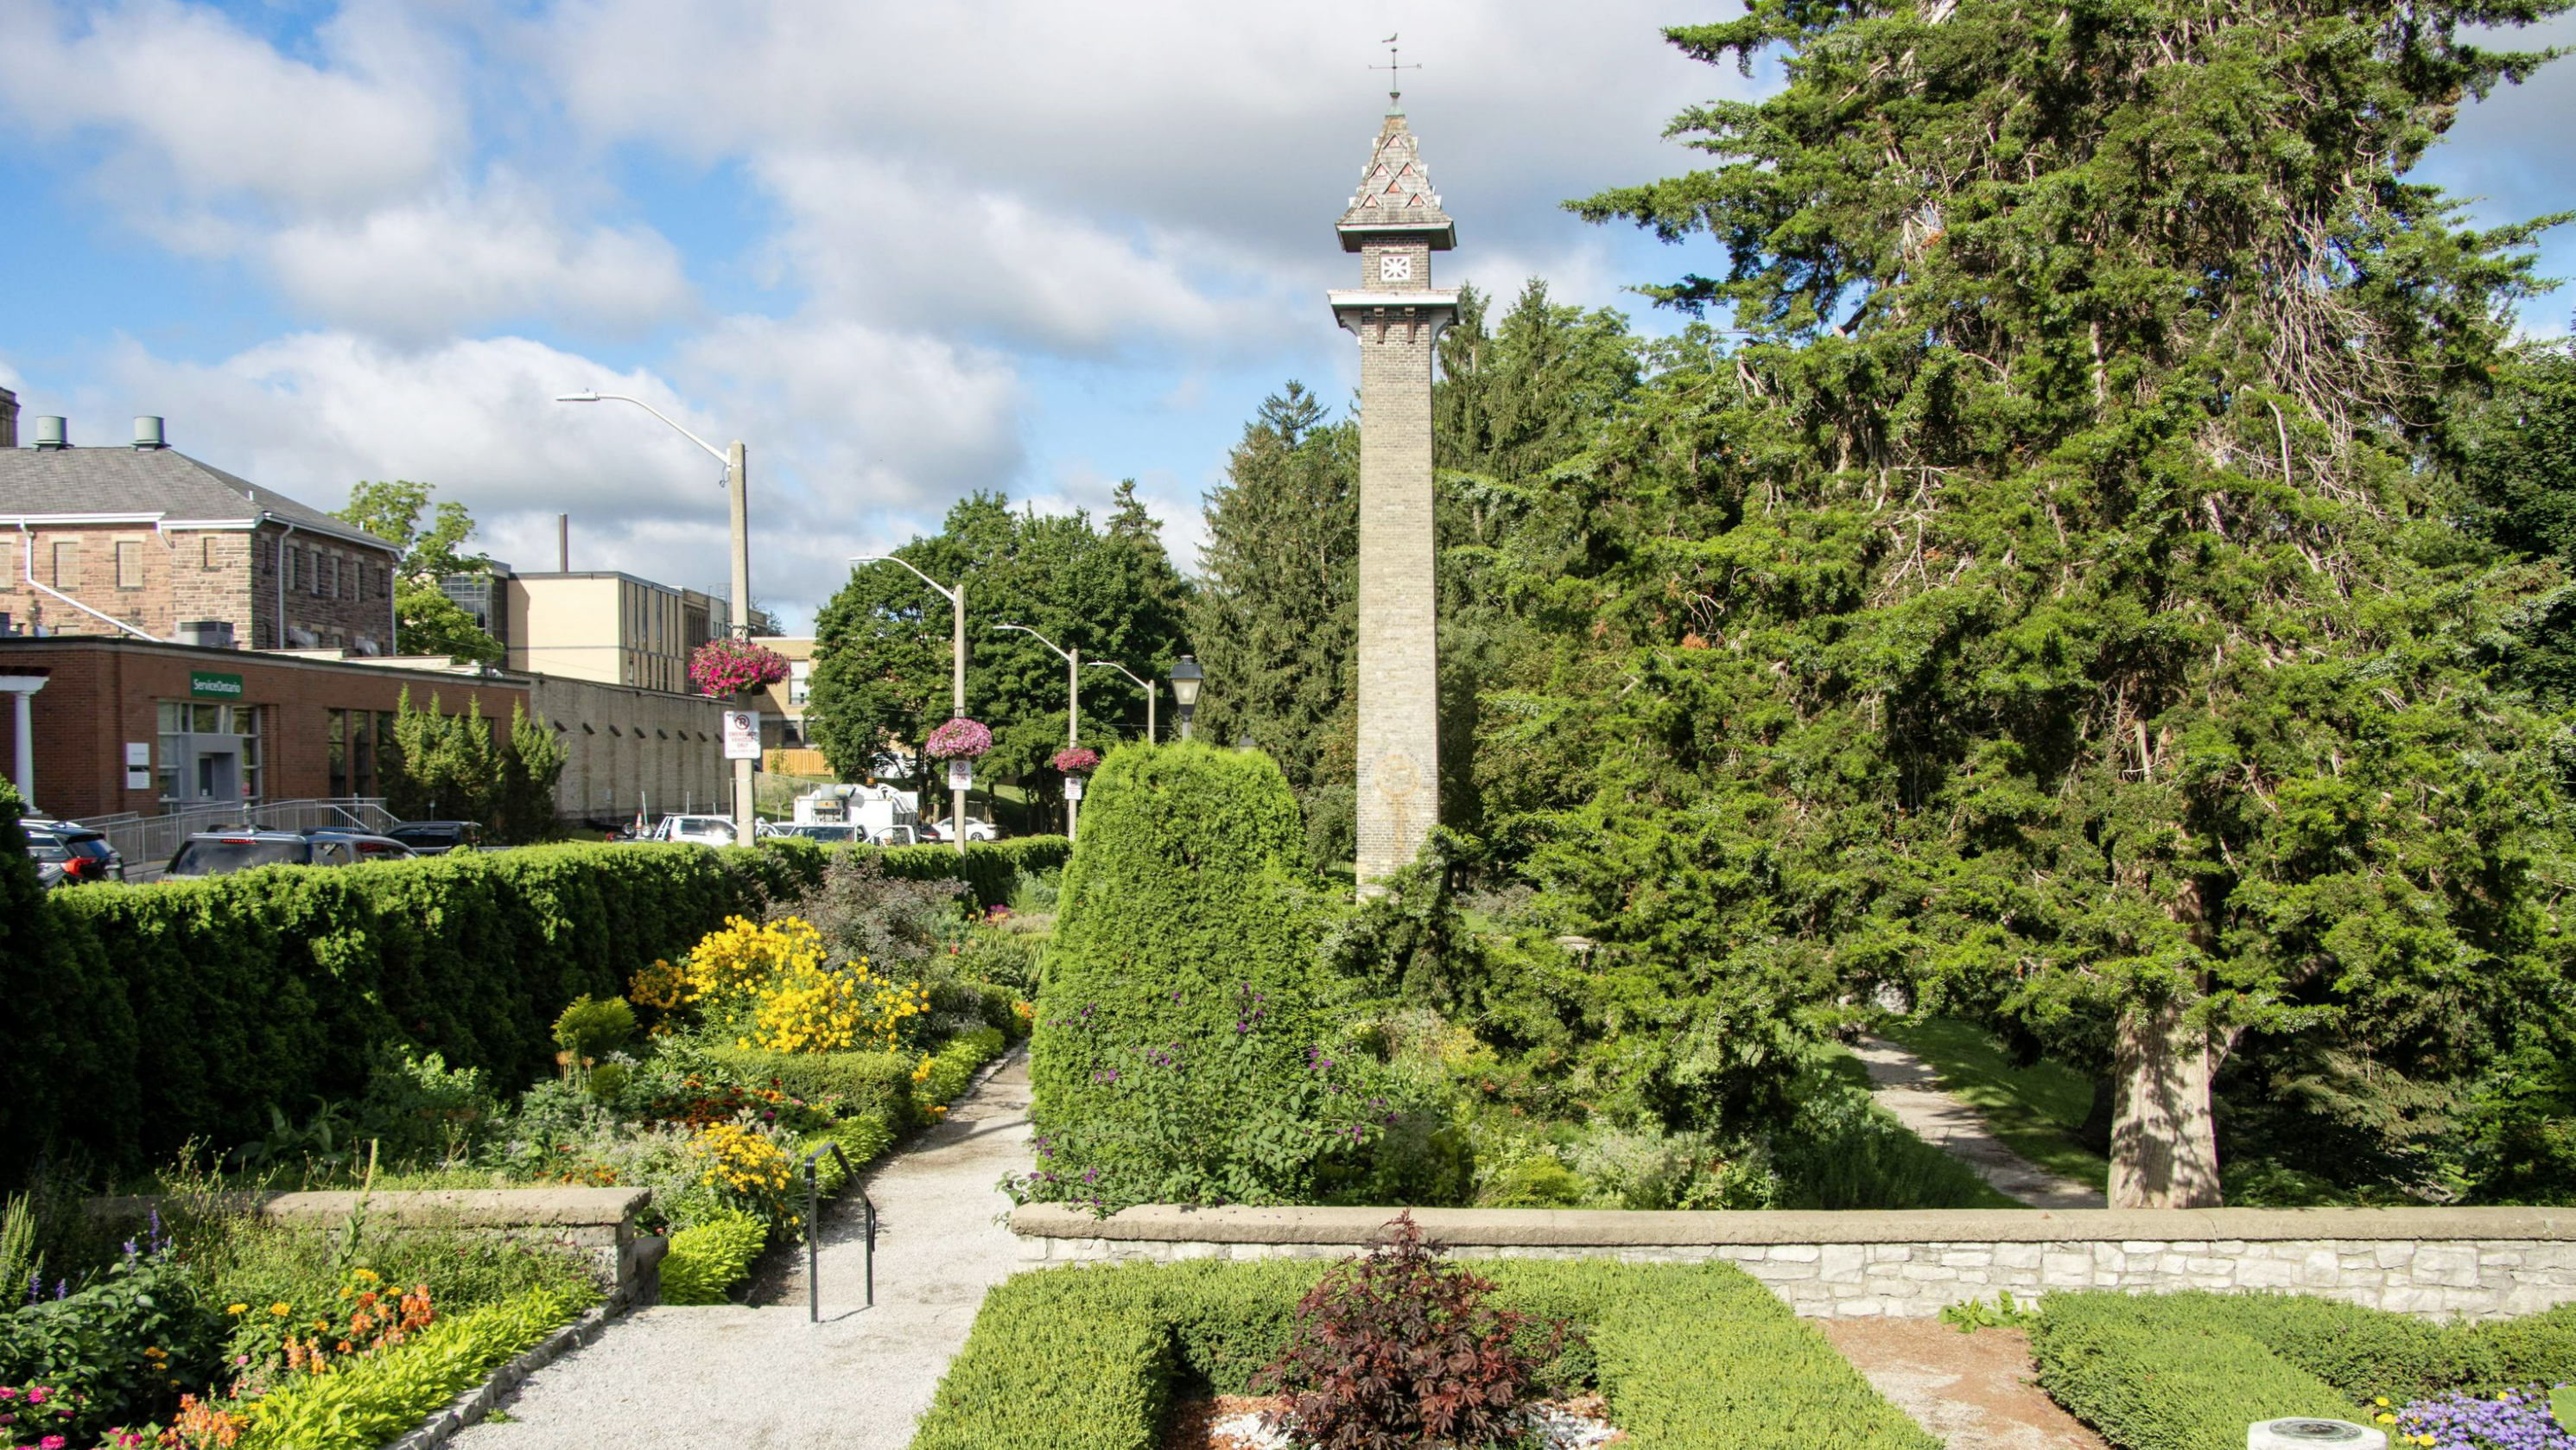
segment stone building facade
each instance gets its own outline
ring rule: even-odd
[[[139,419],[136,444],[112,447],[41,446],[0,449],[0,527],[12,530],[0,606],[14,628],[52,635],[111,635],[169,641],[189,622],[229,625],[232,644],[247,648],[333,648],[369,655],[396,653],[393,588],[400,550],[329,515],[173,450],[161,441],[160,419]]]
[[[1339,325],[1355,334],[1361,349],[1361,467],[1358,577],[1357,874],[1363,887],[1412,863],[1437,820],[1440,783],[1432,413],[1432,374],[1437,336],[1455,319],[1458,293],[1432,288],[1430,253],[1455,247],[1455,225],[1442,210],[1400,106],[1390,105],[1360,186],[1336,228],[1344,250],[1361,257],[1361,286],[1327,294]]]

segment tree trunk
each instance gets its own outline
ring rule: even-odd
[[[2111,1149],[2118,1097],[2117,1081],[2108,1075],[2092,1079],[2092,1099],[2087,1115],[2076,1134],[2078,1143],[2091,1152],[2107,1157]]]
[[[2115,1208],[2183,1208],[2219,1206],[2220,1192],[2210,1089],[2215,1063],[2206,1033],[2182,1026],[2183,1003],[2171,1002],[2153,1007],[2131,1007],[2120,1015],[2113,1068],[2121,1090],[2112,1139],[2108,1202]]]

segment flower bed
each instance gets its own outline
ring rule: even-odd
[[[1019,1275],[988,1292],[970,1336],[912,1442],[913,1450],[1153,1450],[1175,1384],[1202,1382],[1221,1394],[1238,1394],[1288,1346],[1294,1307],[1328,1270],[1315,1262],[1200,1263],[1036,1272]],[[1795,1445],[1804,1450],[1932,1450],[1938,1443],[1877,1394],[1822,1338],[1752,1279],[1729,1267],[1526,1261],[1477,1266],[1498,1285],[1498,1301],[1537,1323],[1565,1319],[1578,1331],[1539,1372],[1539,1384],[1553,1391],[1597,1387],[1613,1421],[1644,1446]]]
[[[2392,1442],[2452,1450],[2522,1450],[2558,1442],[2524,1437],[2510,1422],[2545,1423],[2547,1387],[2576,1380],[2576,1305],[2516,1320],[2442,1324],[2336,1301],[2293,1295],[2181,1293],[2145,1297],[2104,1292],[2049,1295],[2031,1335],[2043,1389],[2122,1450],[2187,1450],[2242,1445],[2249,1422],[2304,1415],[2365,1421],[2391,1432]]]

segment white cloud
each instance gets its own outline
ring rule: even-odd
[[[425,339],[472,323],[517,317],[548,317],[611,332],[633,332],[687,310],[692,296],[677,249],[650,227],[565,227],[536,190],[503,179],[477,195],[459,191],[385,207],[354,218],[307,221],[283,228],[261,245],[281,292],[318,316],[395,336]]]
[[[37,0],[13,0],[7,45],[0,45],[0,101],[38,136],[97,129],[109,139],[104,196],[138,214],[164,213],[178,205],[242,197],[298,210],[360,206],[396,196],[438,175],[466,138],[462,97],[435,46],[392,7],[355,6],[319,29],[320,65],[283,55],[212,9],[164,0],[138,0],[77,11],[79,25]]]
[[[555,514],[571,513],[578,567],[617,568],[678,585],[723,588],[729,576],[723,465],[639,410],[620,404],[556,404],[559,393],[590,389],[636,396],[720,449],[735,436],[750,438],[755,595],[803,619],[840,583],[846,557],[879,542],[890,517],[933,523],[955,493],[1007,479],[1019,468],[1015,381],[999,358],[845,324],[804,327],[755,318],[729,321],[683,348],[678,384],[647,368],[616,369],[526,338],[471,339],[410,351],[346,333],[305,333],[275,340],[209,366],[167,361],[129,342],[110,367],[131,410],[165,414],[174,447],[318,508],[339,507],[357,479],[423,479],[475,511],[489,552],[529,568],[552,568]],[[76,436],[100,435],[119,412],[111,403],[75,423]]]

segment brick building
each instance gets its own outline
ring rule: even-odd
[[[363,655],[395,653],[393,583],[400,550],[327,514],[170,449],[158,418],[138,418],[134,444],[114,447],[71,447],[62,418],[38,417],[32,447],[0,447],[0,527],[14,531],[0,608],[14,626],[54,635],[117,635],[166,641],[200,620],[228,626],[234,643],[259,648],[344,648]]]

